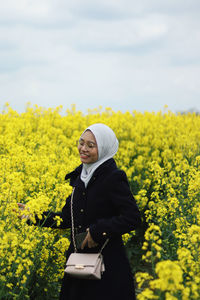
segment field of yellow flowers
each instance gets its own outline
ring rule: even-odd
[[[115,112],[111,109],[90,111],[84,115],[73,106],[65,114],[61,113],[61,107],[54,109],[45,109],[36,106],[32,107],[28,106],[25,113],[18,114],[7,105],[0,115],[0,208],[1,212],[0,231],[0,299],[46,299],[50,300],[57,299],[65,261],[65,251],[69,244],[69,230],[55,230],[27,225],[26,220],[19,219],[16,212],[18,201],[27,204],[34,219],[34,212],[39,216],[45,210],[60,211],[65,202],[66,197],[71,193],[71,188],[68,183],[64,181],[65,174],[71,171],[80,164],[76,145],[80,135],[85,128],[94,123],[98,122],[105,123],[113,129],[119,140],[120,146],[116,159],[117,165],[127,173],[132,191],[135,197],[141,212],[143,220],[143,229],[124,236],[124,241],[135,275],[139,300],[154,299],[181,300],[194,299],[200,299],[200,116],[193,114],[175,114],[167,110],[159,113]]]

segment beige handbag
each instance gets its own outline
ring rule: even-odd
[[[74,188],[72,193],[71,200],[71,211],[72,233],[72,238],[74,246],[75,252],[70,255],[67,261],[65,270],[63,271],[73,277],[85,279],[101,279],[101,275],[105,270],[105,266],[103,260],[102,251],[108,242],[108,238],[103,245],[99,253],[78,253],[75,241],[74,227],[73,210],[73,196],[75,188]]]

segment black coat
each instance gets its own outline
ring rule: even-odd
[[[108,237],[109,241],[103,251],[104,262],[106,271],[103,274],[101,280],[92,280],[76,279],[72,278],[68,275],[64,275],[60,298],[62,300],[131,300],[135,299],[135,295],[133,277],[122,240],[121,235],[135,229],[141,224],[140,214],[138,208],[130,190],[125,172],[118,169],[115,163],[114,159],[110,159],[97,168],[86,188],[80,178],[80,174],[82,169],[82,165],[77,168],[72,172],[66,175],[66,180],[70,178],[70,183],[75,189],[73,203],[73,210],[76,232],[83,232],[89,227],[91,235],[94,241],[98,243],[97,248],[86,248],[83,252],[98,252],[101,246]],[[69,196],[64,207],[60,215],[63,220],[59,228],[67,228],[71,227],[71,221],[70,206],[71,196]],[[55,224],[54,217],[57,213],[49,213],[43,225],[48,227],[57,228]],[[74,250],[72,242],[67,252],[67,259]]]

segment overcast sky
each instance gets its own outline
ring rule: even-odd
[[[9,102],[12,108],[20,112],[24,111],[27,101],[45,107],[55,107],[62,104],[65,110],[75,103],[78,109],[83,111],[100,106],[111,107],[115,110],[121,110],[156,111],[163,110],[165,103],[173,112],[186,110],[193,108],[200,111],[200,0],[169,0],[165,1],[157,0],[71,0],[0,0],[0,106],[1,110],[5,102]]]

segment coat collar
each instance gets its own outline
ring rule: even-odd
[[[70,185],[71,185],[73,186],[76,179],[78,179],[76,178],[80,176],[82,169],[83,164],[82,166],[82,164],[80,165],[73,171],[67,174],[66,173],[65,180],[71,179],[70,180]]]
[[[72,186],[76,186],[80,184],[82,185],[83,183],[80,178],[80,176],[82,169],[83,165],[81,164],[73,171],[67,174],[66,173],[65,180],[71,179],[70,180],[70,185]],[[110,170],[113,169],[113,170],[117,168],[115,161],[113,158],[111,158],[106,161],[96,169],[91,179],[100,175],[108,169]],[[91,183],[91,180],[90,181],[88,185]]]

